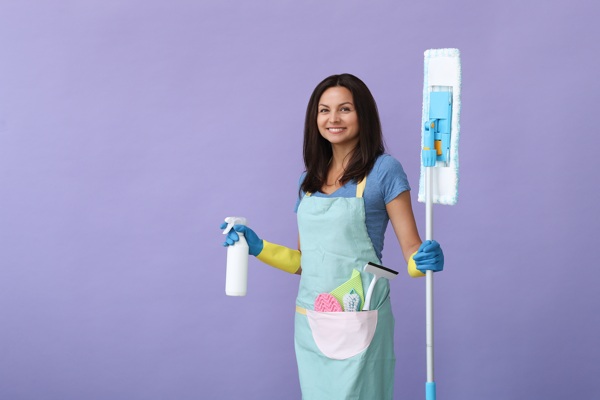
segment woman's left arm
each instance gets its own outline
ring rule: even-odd
[[[386,209],[396,235],[402,250],[404,258],[408,264],[410,258],[419,248],[422,242],[419,236],[412,208],[410,191],[404,191],[386,205]]]

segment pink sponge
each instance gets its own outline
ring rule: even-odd
[[[332,295],[328,293],[323,293],[318,295],[315,301],[314,306],[314,310],[320,312],[339,312],[343,311],[341,306],[338,300]]]

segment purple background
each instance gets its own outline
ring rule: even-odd
[[[293,307],[299,277],[286,275],[251,260],[248,296],[239,299],[224,296],[225,256],[218,224],[226,215],[245,215],[262,238],[295,247],[297,230],[293,208],[301,166],[303,114],[312,89],[324,76],[349,71],[365,80],[378,101],[389,153],[401,160],[413,186],[414,211],[424,235],[424,206],[415,200],[418,184],[423,50],[454,46],[462,51],[463,79],[460,197],[456,207],[436,206],[436,237],[444,246],[447,270],[436,279],[436,379],[441,399],[600,399],[598,373],[600,323],[598,250],[599,202],[597,114],[599,105],[597,6],[590,1],[452,1],[199,1],[115,0],[32,2],[3,0],[0,9],[0,399],[296,399],[300,397],[293,347]],[[424,281],[401,276],[391,284],[396,320],[396,399],[424,399],[425,364]],[[395,235],[389,228],[383,257],[386,265],[404,269]]]

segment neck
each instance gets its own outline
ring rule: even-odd
[[[352,156],[353,150],[354,152],[354,147],[348,147],[332,146],[332,159],[330,164],[330,168],[334,170],[344,170],[347,166]]]
[[[340,181],[344,174],[354,150],[354,148],[334,146],[332,146],[332,157],[329,163],[327,178],[322,189],[323,193],[330,193],[342,185]]]

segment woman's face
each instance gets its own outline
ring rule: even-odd
[[[352,93],[345,87],[331,87],[324,92],[321,97],[318,105],[317,124],[320,134],[333,145],[347,145],[354,147],[358,143],[359,137],[359,123],[353,99]]]

